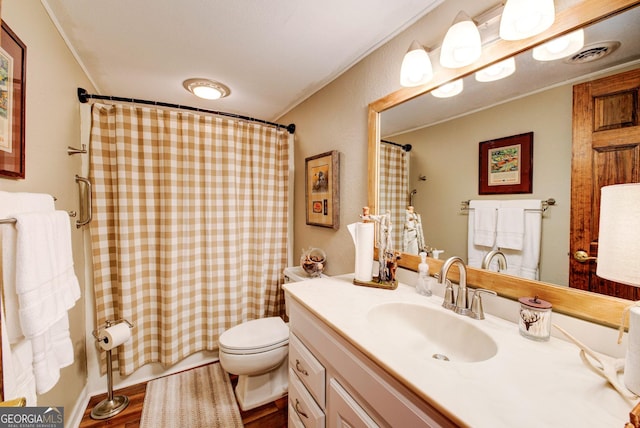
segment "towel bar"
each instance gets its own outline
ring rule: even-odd
[[[555,205],[557,201],[553,198],[548,198],[550,199],[544,200],[541,203],[541,211],[544,212],[551,206]],[[461,208],[460,208],[462,212],[468,211],[470,209],[469,206],[470,200],[466,200],[461,202]]]

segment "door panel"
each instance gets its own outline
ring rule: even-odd
[[[640,300],[640,289],[596,277],[597,240],[599,228],[600,188],[607,185],[640,182],[640,127],[638,123],[639,111],[640,69],[638,69],[574,86],[573,121],[573,134],[571,204],[570,287],[635,300]],[[589,259],[578,261],[574,255],[579,250],[587,251]]]

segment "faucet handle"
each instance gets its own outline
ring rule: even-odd
[[[452,284],[450,280],[446,279],[445,280],[445,284],[446,284],[445,288],[444,297],[443,301],[442,306],[447,309],[452,309],[455,307],[454,298],[454,293]]]
[[[476,289],[473,295],[469,316],[475,319],[481,320],[485,318],[484,313],[481,296],[482,292],[483,293],[491,294],[497,296],[497,294],[495,291],[484,289]]]

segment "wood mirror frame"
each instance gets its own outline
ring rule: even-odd
[[[426,93],[445,83],[471,74],[487,66],[530,49],[534,46],[558,36],[624,11],[640,4],[639,0],[585,0],[573,6],[558,12],[554,24],[544,33],[524,40],[514,41],[505,41],[500,39],[483,48],[482,57],[471,65],[460,69],[441,69],[427,85],[408,88],[402,88],[369,104],[368,113],[368,203],[373,214],[379,205],[378,195],[380,120],[380,113],[388,109]],[[512,299],[535,295],[552,303],[554,311],[611,327],[618,327],[623,310],[630,304],[629,300],[622,299],[556,285],[468,267],[467,272],[467,283],[473,287],[480,287],[497,292],[500,296]],[[398,266],[416,271],[420,260],[417,255],[403,254]],[[431,272],[439,271],[444,261],[428,258]]]

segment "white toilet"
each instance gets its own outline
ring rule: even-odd
[[[270,317],[248,321],[230,328],[219,336],[219,357],[222,368],[229,373],[238,375],[238,383],[235,389],[236,398],[242,410],[248,410],[273,401],[287,394],[288,386],[288,358],[289,328],[280,317]]]

